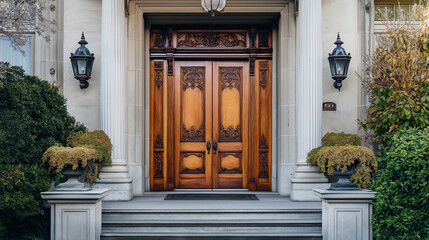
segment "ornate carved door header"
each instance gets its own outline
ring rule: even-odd
[[[194,53],[203,51],[209,53],[209,52],[238,53],[268,53],[272,54],[272,35],[270,29],[259,29],[223,30],[175,30],[171,28],[169,29],[152,29],[150,45],[151,57],[160,57],[159,53],[165,53],[169,52],[180,53]]]

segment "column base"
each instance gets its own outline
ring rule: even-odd
[[[111,190],[108,195],[104,197],[104,201],[128,201],[132,199],[133,195],[132,185],[132,181],[129,176],[126,164],[116,163],[112,163],[112,166],[103,166],[100,172],[100,177],[94,185],[93,188],[97,189],[100,188],[107,188]]]
[[[305,163],[297,163],[297,168],[295,171],[294,178],[290,181],[292,182],[291,193],[291,200],[296,201],[321,201],[321,199],[314,194],[313,189],[326,189],[330,187],[330,183],[328,183],[328,179],[321,173],[319,173],[317,167],[312,167]]]

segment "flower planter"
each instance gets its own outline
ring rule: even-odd
[[[349,166],[345,172],[342,172],[338,170],[334,170],[334,175],[338,177],[338,181],[334,183],[331,184],[330,190],[359,190],[358,185],[354,183],[350,182],[349,178],[353,175],[354,171],[356,168],[357,164],[353,164],[352,166]]]
[[[87,191],[91,189],[91,187],[87,184],[80,181],[79,179],[84,173],[84,168],[80,166],[76,169],[74,170],[73,171],[72,166],[68,165],[63,168],[62,173],[62,174],[66,176],[68,180],[65,182],[58,185],[55,190],[58,191]]]

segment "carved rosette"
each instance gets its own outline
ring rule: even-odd
[[[259,178],[268,178],[269,175],[268,170],[269,172],[268,165],[268,153],[266,152],[260,152],[259,155]]]
[[[239,124],[236,128],[234,128],[231,126],[225,129],[223,125],[221,123],[220,126],[220,131],[219,129],[220,140],[218,141],[241,141],[241,128]]]
[[[222,91],[227,88],[235,88],[239,91],[240,91],[241,83],[241,67],[221,67],[220,70],[221,85],[221,89]]]
[[[182,68],[182,74],[183,78],[182,85],[183,91],[186,91],[188,88],[193,89],[197,88],[201,90],[202,92],[204,89],[204,77],[205,71],[204,67],[194,67],[190,68]]]
[[[154,152],[154,178],[163,178],[163,152]]]
[[[182,131],[181,129],[182,135],[182,141],[185,142],[203,142],[204,140],[204,125],[201,125],[199,129],[198,129],[194,126],[193,126],[189,129],[186,128],[185,125],[182,125]]]
[[[178,32],[177,35],[177,47],[180,48],[247,48],[246,33],[244,32],[185,32]]]

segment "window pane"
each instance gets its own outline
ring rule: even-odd
[[[394,18],[394,5],[376,5],[375,8],[375,20],[378,21],[389,20],[393,20]]]
[[[32,62],[31,42],[31,38],[29,35],[29,43],[21,48],[25,51],[25,56],[20,52],[16,50],[14,50],[9,39],[6,37],[0,37],[0,61],[8,62],[12,65],[22,66],[26,74],[32,74],[32,68],[31,70]]]
[[[403,19],[407,19],[409,16],[410,10],[410,6],[408,5],[395,5],[395,18],[396,20]]]

